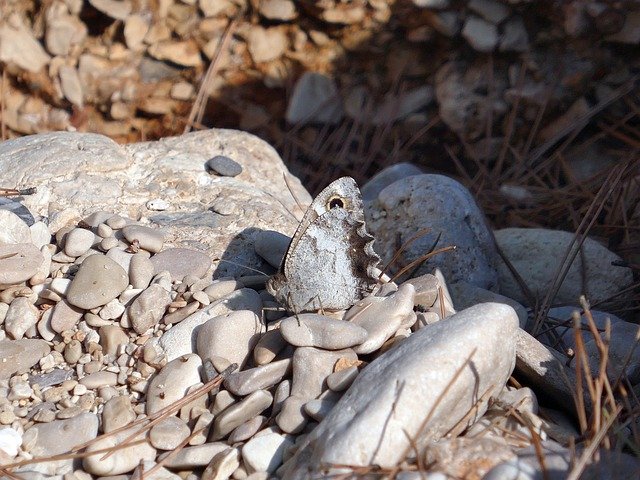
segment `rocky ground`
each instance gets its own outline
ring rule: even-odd
[[[638,326],[606,311],[591,311],[582,294],[598,305],[629,290],[634,276],[615,253],[588,237],[557,286],[558,268],[569,251],[578,252],[569,232],[538,229],[489,229],[469,190],[446,176],[420,173],[406,163],[383,171],[363,187],[368,225],[385,264],[397,250],[396,242],[406,243],[405,259],[423,255],[426,245],[444,252],[341,313],[286,316],[265,289],[266,275],[276,271],[301,214],[292,193],[306,205],[310,200],[269,145],[246,133],[216,129],[158,141],[121,146],[96,134],[59,133],[20,138],[0,144],[0,167],[9,183],[34,185],[36,192],[6,200],[0,210],[0,467],[3,478],[86,480],[93,478],[307,478],[331,473],[357,477],[370,473],[402,478],[502,478],[517,471],[532,479],[548,468],[574,474],[635,476],[640,463],[624,446],[638,444],[636,427],[640,353],[634,346]],[[498,255],[498,247],[525,282],[524,290]],[[542,299],[547,292],[554,292],[541,311],[530,299]],[[573,325],[585,332],[576,338]],[[535,450],[546,459],[541,467]]]

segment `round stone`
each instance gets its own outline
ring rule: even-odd
[[[16,214],[8,210],[0,209],[0,245],[3,244],[31,243],[31,232],[28,225]]]
[[[202,279],[211,266],[211,259],[206,253],[196,250],[184,248],[169,248],[153,256],[151,260],[154,266],[154,273],[156,274],[162,271],[169,271],[173,280],[181,280],[187,275],[194,275]]]
[[[9,285],[20,283],[27,280],[36,274],[40,266],[44,261],[44,256],[35,245],[28,243],[0,245],[0,284]]]
[[[352,322],[333,319],[322,315],[309,313],[287,318],[280,323],[280,331],[285,340],[291,344],[298,347],[311,346],[331,350],[337,350],[358,345],[367,339],[368,331]]]
[[[149,433],[149,437],[151,445],[156,448],[162,450],[173,450],[178,447],[179,444],[191,434],[190,430],[188,426],[184,421],[177,417],[172,416],[164,419],[152,427]]]
[[[88,251],[96,241],[94,233],[89,230],[82,228],[75,228],[66,235],[65,240],[64,252],[71,257],[79,257]]]
[[[164,241],[164,235],[160,230],[138,225],[128,225],[123,228],[122,232],[125,238],[132,244],[136,240],[141,248],[150,252],[156,253],[161,251]]]
[[[125,290],[129,282],[128,276],[124,269],[113,260],[103,255],[91,255],[83,261],[67,292],[67,301],[72,305],[89,310],[107,304]]]
[[[234,177],[242,173],[242,166],[238,163],[232,159],[226,156],[219,155],[209,159],[206,163],[206,168],[210,171],[214,172],[221,176]]]

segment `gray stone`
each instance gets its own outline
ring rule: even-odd
[[[190,470],[201,467],[207,466],[217,454],[226,451],[230,446],[224,442],[209,442],[202,445],[187,447],[184,448],[177,453],[173,452],[167,452],[160,455],[157,460],[162,461],[166,459],[164,463],[165,467],[175,470]],[[171,458],[167,458],[170,454]]]
[[[283,319],[280,325],[280,331],[284,339],[292,345],[299,347],[307,346],[330,350],[338,350],[359,345],[367,339],[369,332],[364,328],[351,322],[335,319],[318,314],[309,313]]]
[[[26,372],[42,358],[50,352],[50,347],[44,340],[36,339],[21,339],[19,340],[0,340],[0,380],[4,380],[9,378],[16,373],[21,374]]]
[[[260,414],[272,404],[273,398],[269,392],[264,390],[258,390],[246,397],[241,401],[232,405],[227,408],[215,418],[213,428],[211,435],[211,439],[215,441],[223,438],[240,425]]]
[[[356,366],[352,366],[345,369],[337,371],[329,375],[326,380],[328,387],[333,391],[339,392],[347,389],[353,382],[360,372]]]
[[[223,480],[231,477],[231,476],[240,465],[240,452],[239,448],[229,448],[215,455],[202,474],[202,480]]]
[[[292,434],[300,433],[308,423],[308,418],[304,411],[304,406],[309,400],[295,395],[291,395],[284,400],[280,411],[276,417],[276,422],[282,431]]]
[[[112,260],[102,255],[91,255],[83,261],[67,292],[67,300],[70,304],[83,309],[92,309],[104,305],[115,298],[124,291],[128,284],[128,276],[125,270]]]
[[[129,265],[129,279],[131,284],[134,289],[143,289],[148,287],[154,275],[155,268],[153,263],[146,254],[138,253],[132,256]]]
[[[32,236],[32,243],[33,241],[33,230],[32,228],[35,222],[36,223],[34,218],[30,211],[24,206],[21,202],[13,200],[10,198],[0,197],[0,210],[7,210],[12,212],[15,214],[30,228]]]
[[[375,200],[380,192],[385,188],[398,180],[415,175],[419,175],[424,173],[421,168],[413,164],[405,162],[401,162],[388,167],[382,170],[376,174],[363,185],[361,189],[363,200],[367,202]]]
[[[416,319],[413,311],[415,290],[412,284],[405,283],[394,293],[386,297],[369,296],[357,302],[345,315],[346,320],[365,329],[368,334],[365,341],[354,347],[354,351],[359,354],[366,354],[377,350],[390,338],[396,333],[405,322],[410,324]],[[408,318],[414,320],[407,322]]]
[[[31,233],[28,225],[17,215],[11,211],[4,209],[0,209],[0,247],[4,244],[27,244],[31,243]]]
[[[104,433],[107,433],[116,430],[133,422],[136,418],[136,414],[132,406],[130,398],[125,395],[120,395],[109,399],[104,405],[102,413],[102,429]]]
[[[103,349],[103,353],[107,354],[116,355],[119,347],[122,345],[127,345],[129,342],[129,338],[122,328],[116,325],[106,325],[100,327],[99,331],[100,339],[100,344]]]
[[[259,415],[235,428],[229,436],[227,440],[228,443],[233,445],[240,442],[244,442],[254,436],[262,427],[267,421],[267,417]]]
[[[185,440],[191,433],[187,424],[181,419],[175,416],[171,416],[162,420],[151,428],[149,435],[151,445],[156,448],[162,450],[173,450],[177,448],[181,442]]]
[[[462,35],[474,49],[480,52],[490,52],[494,50],[498,43],[498,33],[495,25],[481,18],[471,15],[466,20],[461,33]]]
[[[241,310],[212,318],[202,325],[197,334],[197,353],[203,360],[221,357],[232,363],[236,363],[242,368],[248,359],[262,332],[266,330],[266,326],[254,312]]]
[[[284,451],[293,445],[293,440],[286,436],[275,433],[266,433],[268,434],[258,436],[252,439],[242,447],[242,456],[244,463],[247,467],[249,472],[266,472],[273,473],[282,463]]]
[[[21,339],[27,331],[37,323],[39,315],[38,309],[31,303],[27,297],[16,297],[9,305],[5,318],[4,325],[4,329],[9,336],[15,340]]]
[[[30,428],[37,430],[36,442],[30,453],[37,457],[55,455],[69,452],[74,447],[95,438],[98,433],[98,429],[99,421],[97,415],[90,413],[83,413],[69,419],[53,421],[49,423],[37,424]]]
[[[161,251],[164,241],[164,235],[160,230],[140,225],[126,225],[121,231],[128,242],[132,244],[135,242],[139,245],[139,247],[150,252],[156,253]]]
[[[53,331],[57,333],[61,333],[64,331],[72,330],[82,318],[85,311],[70,304],[65,300],[63,299],[54,306],[52,315],[51,313],[50,325]]]
[[[260,389],[266,389],[280,382],[291,370],[291,359],[284,359],[278,361],[239,372],[233,373],[225,380],[224,384],[228,391],[236,395],[244,396]]]
[[[137,333],[142,334],[157,324],[162,318],[167,308],[172,301],[170,293],[158,284],[152,284],[133,300],[128,311],[129,318],[134,329]]]
[[[246,288],[232,292],[226,297],[193,314],[163,334],[158,344],[165,350],[168,360],[172,360],[184,354],[197,352],[196,340],[201,326],[213,317],[224,315],[235,311],[246,310],[251,311],[257,315],[261,315],[262,303],[259,295],[255,290]]]
[[[207,169],[219,175],[227,177],[235,177],[242,173],[242,167],[239,163],[232,159],[226,156],[222,155],[218,155],[208,160],[206,164]]]
[[[147,415],[151,415],[156,412],[176,401],[183,398],[191,386],[197,384],[201,381],[199,370],[202,366],[202,362],[198,356],[193,354],[189,354],[175,359],[166,364],[158,374],[153,377],[149,383],[147,390],[147,396],[146,409]]]
[[[314,123],[325,123],[334,124],[340,121],[343,116],[343,111],[341,106],[337,88],[333,79],[323,74],[314,72],[305,72],[296,83],[286,113],[286,120],[291,124]]]
[[[267,331],[263,334],[258,341],[253,350],[253,354],[254,362],[258,365],[262,365],[267,364],[273,360],[288,344],[282,336],[279,328]]]
[[[497,265],[498,257],[492,234],[487,227],[482,213],[468,190],[455,180],[439,175],[425,175],[411,176],[394,182],[379,193],[376,200],[367,205],[368,227],[376,239],[374,246],[382,255],[383,263],[389,261],[396,250],[399,237],[402,244],[423,230],[427,231],[400,253],[398,263],[404,265],[418,259],[433,248],[440,248],[456,245],[456,251],[439,254],[425,262],[414,275],[430,274],[434,267],[439,267],[449,282],[463,280],[490,290],[496,290],[498,285]]]
[[[109,371],[104,370],[88,374],[80,379],[79,383],[86,386],[89,389],[95,389],[106,386],[113,386],[117,385],[117,374]]]
[[[71,257],[78,257],[86,253],[96,242],[96,236],[92,231],[82,228],[73,228],[65,237],[64,248],[64,252]]]
[[[335,363],[342,359],[352,362],[357,361],[357,356],[353,350],[349,349],[334,351],[327,351],[311,347],[300,347],[296,349],[293,358],[293,376],[291,394],[299,397],[303,399],[310,400],[318,397],[326,387],[326,378],[334,371]]]
[[[400,344],[375,360],[366,367],[329,415],[304,441],[293,458],[285,466],[284,479],[305,478],[321,465],[334,464],[395,466],[413,446],[410,439],[418,439],[417,449],[429,441],[438,439],[456,426],[456,432],[460,432],[482,416],[487,407],[488,399],[500,392],[512,372],[515,362],[515,335],[518,328],[517,316],[511,307],[501,304],[480,304],[418,331]],[[464,345],[466,352],[460,356],[460,345]],[[428,418],[425,425],[416,419]]]
[[[279,232],[271,231],[260,231],[256,236],[254,246],[256,253],[266,260],[269,264],[275,268],[279,268],[283,258],[290,244],[291,238]]]
[[[127,448],[116,448],[110,456],[105,457],[104,452],[84,457],[83,462],[83,469],[88,473],[102,477],[120,474],[130,472],[136,468],[142,461],[154,461],[156,456],[156,451],[149,443],[146,432],[143,432],[139,435],[134,436]],[[124,440],[135,432],[139,430],[139,427],[133,427],[111,435],[100,437],[87,448],[87,452],[107,449],[122,444]]]
[[[523,279],[533,295],[542,299],[550,289],[556,274],[568,248],[574,237],[573,233],[554,230],[530,228],[510,228],[495,231],[496,241],[503,253]],[[587,238],[582,246],[582,253],[576,256],[555,297],[550,299],[556,303],[573,304],[585,293],[590,302],[594,303],[610,298],[632,283],[632,271],[628,268],[611,265],[621,261],[619,257],[592,239]],[[528,300],[504,263],[499,261],[498,269],[501,294],[528,305]]]
[[[31,278],[37,273],[39,268],[45,260],[43,255],[36,246],[30,243],[22,243],[3,245],[0,239],[0,285],[7,285],[18,284]]]
[[[208,271],[211,265],[211,258],[204,252],[197,250],[182,248],[169,248],[151,257],[151,261],[154,266],[154,275],[162,271],[169,271],[173,280],[181,280],[187,275],[194,275],[202,279]]]

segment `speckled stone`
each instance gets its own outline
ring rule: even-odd
[[[232,159],[226,156],[219,155],[210,159],[206,162],[206,166],[208,170],[214,172],[219,175],[224,176],[230,177],[234,177],[242,173],[242,167],[239,163]]]
[[[104,255],[91,255],[83,261],[67,292],[67,300],[71,305],[88,310],[104,305],[115,298],[124,291],[129,282],[127,272],[114,261]]]

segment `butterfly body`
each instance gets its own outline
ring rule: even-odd
[[[296,313],[318,310],[338,310],[347,308],[371,292],[376,283],[375,272],[379,258],[372,249],[373,237],[366,232],[361,194],[354,179],[343,177],[333,182],[318,195],[307,210],[286,252],[278,272],[267,282],[267,290],[290,311]]]

